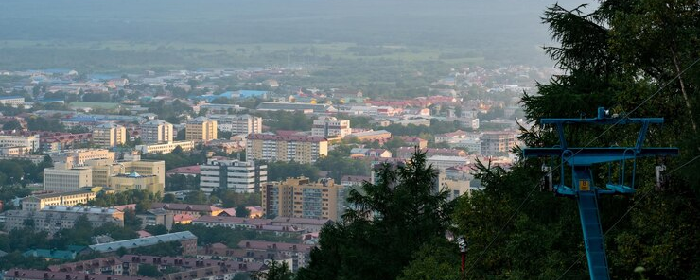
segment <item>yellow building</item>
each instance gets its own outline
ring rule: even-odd
[[[127,138],[126,133],[126,127],[112,123],[106,123],[96,126],[92,133],[93,137],[93,142],[97,145],[101,147],[109,148],[117,146],[125,143]]]
[[[86,163],[92,170],[92,185],[100,187],[108,187],[112,185],[112,180],[116,175],[135,172],[144,175],[152,175],[156,176],[157,182],[164,186],[166,174],[165,165],[165,161],[159,161],[141,160],[138,156],[131,161],[121,161],[115,162],[105,159],[99,159],[86,161]]]
[[[185,140],[198,141],[202,141],[206,142],[218,138],[218,124],[216,120],[210,120],[204,117],[201,117],[188,121],[185,126]]]
[[[124,165],[125,173],[129,173],[136,172],[143,175],[153,175],[157,177],[157,181],[164,186],[165,182],[166,174],[165,161],[145,160],[138,160],[136,161],[130,161],[118,162],[123,165]]]
[[[118,174],[114,176],[110,179],[110,183],[109,187],[113,189],[118,192],[130,190],[147,190],[152,193],[159,193],[162,195],[164,192],[164,184],[159,182],[158,176],[152,175],[142,175],[137,172],[132,172],[130,173],[126,173]]]
[[[281,182],[273,182],[263,186],[262,197],[262,203],[263,213],[270,219],[277,217],[319,219],[330,219],[335,221],[339,221],[339,193],[343,186],[334,184],[332,179],[322,179],[315,183],[311,182],[305,177],[291,178]]]
[[[88,189],[82,189],[84,190],[70,191],[71,192],[53,193],[28,196],[22,200],[22,209],[28,211],[39,211],[47,206],[76,206],[80,204],[87,204],[87,202],[96,199],[96,193]]]

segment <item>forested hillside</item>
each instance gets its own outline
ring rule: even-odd
[[[597,106],[603,106],[622,117],[663,117],[665,126],[650,129],[645,146],[680,148],[680,155],[666,160],[672,183],[662,189],[656,189],[654,169],[659,159],[650,158],[637,161],[636,195],[600,197],[601,215],[610,272],[612,279],[700,279],[700,172],[700,141],[698,131],[700,96],[700,3],[693,0],[618,1],[604,1],[593,11],[584,12],[584,8],[567,10],[555,4],[545,11],[542,19],[561,46],[546,49],[549,55],[568,74],[552,78],[549,85],[540,85],[538,94],[524,93],[522,100],[528,119],[536,124],[532,130],[523,132],[521,138],[528,147],[550,147],[558,143],[552,130],[539,125],[538,120],[546,117],[566,118],[594,117]],[[469,243],[466,261],[466,279],[589,279],[576,200],[555,197],[549,192],[539,192],[542,160],[534,159],[522,160],[508,172],[484,163],[476,173],[486,188],[449,205],[434,203],[440,194],[428,195],[416,190],[429,188],[430,169],[422,165],[418,154],[418,165],[387,172],[378,185],[365,185],[367,196],[354,196],[364,212],[352,211],[352,217],[344,224],[326,227],[321,236],[321,248],[312,253],[310,266],[297,275],[302,279],[459,279],[460,261],[456,244],[444,242],[437,231],[449,229],[456,235],[464,235]],[[636,141],[640,127],[628,126],[596,127],[574,126],[566,130],[571,145],[593,147],[630,146]],[[602,166],[593,174],[601,186],[606,180],[607,167]],[[378,214],[372,223],[361,218],[370,213]],[[432,223],[424,220],[426,213],[436,213]],[[408,217],[396,214],[397,209],[411,213]],[[629,169],[626,174],[612,173],[615,177],[632,175]],[[436,207],[449,212],[445,217]]]

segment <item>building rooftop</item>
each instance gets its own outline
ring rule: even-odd
[[[179,232],[160,235],[137,239],[116,241],[107,243],[91,245],[89,247],[93,250],[97,252],[103,253],[116,251],[121,247],[128,249],[149,246],[157,244],[161,242],[165,242],[187,240],[198,239],[195,235],[188,231],[182,231],[184,232]]]
[[[87,213],[96,214],[98,213],[113,214],[120,211],[115,208],[84,206],[62,206],[45,206],[41,211],[63,212],[74,213]]]
[[[295,141],[314,142],[318,142],[327,141],[326,137],[303,136],[295,135],[283,136],[267,134],[250,134],[247,139],[253,140],[258,139],[263,140],[286,141]]]
[[[215,206],[205,205],[201,205],[179,204],[170,204],[158,203],[154,203],[151,205],[151,209],[162,208],[168,210],[191,211],[217,211],[222,209],[220,208]]]
[[[5,275],[5,277],[15,277],[21,279],[53,280],[155,280],[155,278],[140,276],[109,275],[90,275],[75,273],[56,272],[35,270],[21,269],[10,269]]]
[[[82,194],[92,193],[92,191],[88,189],[82,189],[80,190],[68,191],[64,192],[52,193],[41,194],[28,196],[27,198],[32,197],[40,198],[41,199],[58,197],[65,196],[73,195]]]

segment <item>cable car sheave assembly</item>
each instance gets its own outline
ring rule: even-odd
[[[678,148],[642,148],[650,124],[663,124],[663,118],[629,118],[607,117],[607,111],[602,107],[598,107],[598,118],[588,119],[541,119],[540,123],[544,125],[548,124],[556,127],[561,145],[551,148],[527,148],[523,150],[523,157],[560,157],[560,176],[558,184],[552,185],[551,167],[544,166],[543,171],[547,172],[544,179],[545,186],[560,196],[572,197],[577,200],[586,248],[586,253],[590,278],[595,280],[610,279],[607,261],[604,249],[603,233],[600,220],[598,203],[597,199],[599,195],[618,194],[635,194],[636,161],[637,157],[656,156],[673,156],[678,155]],[[564,127],[567,124],[615,125],[634,124],[642,124],[635,147],[569,147],[564,136]],[[620,162],[622,167],[622,173],[617,183],[608,182],[603,189],[593,185],[592,165],[596,164]],[[625,161],[633,160],[633,167],[632,180],[628,186],[624,181],[624,169]],[[657,166],[657,185],[663,182],[661,172],[665,171],[665,166]],[[571,168],[570,185],[566,186],[565,165]]]

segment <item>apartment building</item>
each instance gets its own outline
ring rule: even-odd
[[[188,120],[185,126],[185,140],[188,140],[198,142],[202,141],[205,142],[218,138],[218,122],[215,120],[211,120],[203,117],[199,117],[189,121]]]
[[[149,144],[164,143],[169,143],[173,141],[174,134],[173,133],[173,125],[163,120],[152,120],[145,123],[140,126],[141,130],[140,137],[143,143]]]
[[[324,118],[321,118],[313,121],[312,132],[312,136],[331,138],[339,137],[342,138],[352,133],[349,120],[339,120],[333,117],[328,117]]]
[[[504,131],[502,132],[484,132],[481,137],[481,151],[482,155],[490,156],[501,155],[509,153],[511,149],[515,147],[517,138],[517,133],[512,131]]]
[[[2,96],[4,97],[0,97],[0,104],[4,105],[5,106],[9,106],[13,107],[24,106],[25,102],[25,97],[19,96]]]
[[[216,120],[217,122],[218,129],[225,132],[230,132],[235,135],[243,134],[247,135],[255,133],[262,133],[262,118],[249,115],[245,114],[246,115],[208,115],[207,117],[212,120]]]
[[[254,161],[239,161],[234,159],[230,159],[218,157],[219,158],[209,158],[206,164],[201,165],[200,187],[202,191],[208,194],[217,189],[226,189],[241,193],[247,193],[258,192],[261,190],[261,186],[267,183],[267,165],[256,164]]]
[[[105,123],[103,124],[97,125],[93,131],[93,142],[100,147],[109,148],[124,144],[127,141],[126,128],[123,126],[112,123]]]
[[[136,145],[135,150],[143,154],[168,154],[172,152],[172,151],[179,146],[185,152],[194,150],[195,146],[194,141],[187,140],[185,141],[177,141],[165,143],[157,144]]]
[[[56,193],[52,193],[37,195],[32,195],[22,199],[22,209],[28,211],[39,211],[48,206],[76,206],[80,204],[84,204],[96,198],[96,193],[88,189],[83,189],[81,190]]]
[[[338,211],[339,196],[342,186],[334,184],[333,180],[328,178],[321,179],[317,182],[311,182],[307,177],[301,177],[297,178],[290,178],[281,182],[272,182],[265,185],[262,191],[262,205],[264,214],[269,218],[283,217],[294,218],[319,219],[329,219],[334,221],[338,221],[340,217]]]
[[[41,146],[40,145],[40,136],[36,135],[30,136],[20,136],[4,135],[0,135],[0,147],[23,147],[28,148],[31,152],[35,152],[39,150]]]
[[[312,163],[321,157],[326,156],[328,151],[328,143],[327,139],[323,137],[295,136],[280,136],[268,134],[250,134],[248,138],[246,150],[247,160],[254,160],[279,161],[294,161],[300,163]]]

